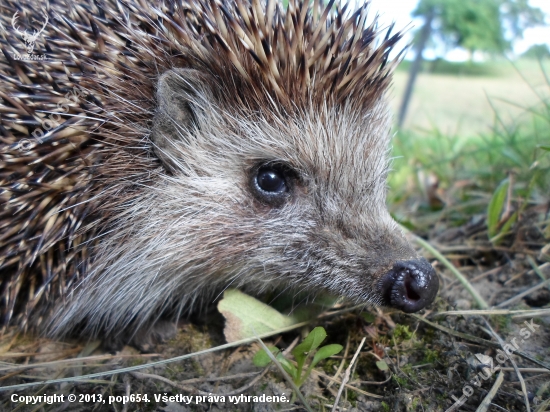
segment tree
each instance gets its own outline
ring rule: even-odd
[[[531,7],[526,0],[420,0],[417,9],[413,12],[413,16],[422,17],[425,22],[416,39],[416,54],[415,61],[411,66],[409,79],[399,113],[399,127],[403,124],[414,85],[415,80],[421,65],[423,52],[429,39],[441,42],[449,48],[461,47],[469,51],[471,56],[477,50],[493,53],[502,53],[509,50],[513,41],[522,37],[523,33],[526,28],[544,23],[544,13],[538,8]]]
[[[479,50],[496,53],[500,53],[509,49],[512,41],[522,37],[523,31],[527,28],[544,23],[544,14],[540,9],[529,6],[528,0],[421,0],[413,15],[418,17],[422,17],[426,20],[430,13],[435,13],[432,28],[434,39],[442,42],[451,48],[461,47],[472,52]]]
[[[526,51],[522,54],[522,57],[526,58],[535,59],[539,59],[537,60],[543,59],[550,58],[550,49],[547,44],[537,44],[532,46]]]

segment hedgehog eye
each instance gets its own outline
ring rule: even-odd
[[[258,188],[266,193],[275,194],[283,193],[288,191],[284,175],[283,176],[282,170],[278,170],[274,168],[270,167],[259,168],[256,181]]]
[[[282,205],[288,200],[296,174],[287,166],[282,164],[270,162],[255,168],[250,181],[252,191],[256,198],[265,204],[277,207]]]

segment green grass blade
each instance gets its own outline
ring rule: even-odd
[[[489,238],[493,238],[498,232],[498,226],[500,218],[501,213],[503,209],[508,189],[510,183],[508,179],[503,180],[495,191],[488,206],[487,215],[487,223]]]

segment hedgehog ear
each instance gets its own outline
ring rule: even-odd
[[[196,70],[176,68],[172,69],[161,75],[157,87],[157,106],[154,118],[151,137],[155,152],[166,169],[173,172],[178,169],[176,160],[182,155],[181,144],[187,145],[200,128],[201,119],[204,122],[204,105],[211,100],[212,96],[205,86],[204,76]]]

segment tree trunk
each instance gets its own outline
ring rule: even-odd
[[[398,127],[400,128],[403,126],[415,83],[418,74],[420,70],[423,57],[423,52],[427,42],[431,33],[431,26],[434,15],[434,10],[432,7],[425,17],[425,23],[421,30],[419,40],[415,48],[415,58],[410,68],[409,77],[398,115]]]

